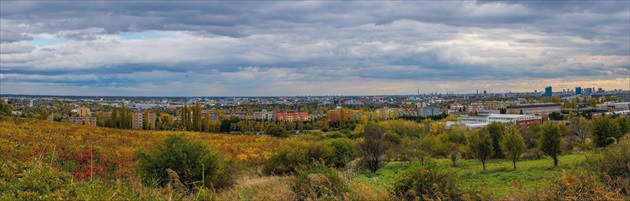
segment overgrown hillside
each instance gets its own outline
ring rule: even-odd
[[[0,200],[42,200],[65,199],[90,200],[363,200],[542,200],[550,199],[621,200],[628,198],[628,153],[630,142],[625,138],[605,149],[595,149],[573,153],[567,152],[558,157],[559,165],[555,168],[552,158],[527,159],[517,162],[518,168],[514,169],[512,159],[487,159],[484,171],[481,163],[467,147],[469,135],[479,133],[466,131],[459,135],[435,126],[425,134],[418,134],[422,128],[412,132],[404,127],[417,125],[410,123],[384,123],[379,126],[367,124],[363,133],[315,133],[294,135],[287,138],[245,135],[213,134],[190,132],[122,130],[29,119],[0,116]],[[367,150],[384,144],[377,158],[383,160],[373,166],[374,172],[365,166]],[[441,143],[458,148],[462,154],[446,156],[438,149],[448,149]],[[153,169],[149,167],[167,167],[173,160],[183,168]],[[400,130],[416,133],[414,137],[398,134]],[[201,158],[191,157],[189,153],[199,153]],[[219,154],[205,157],[204,151]],[[198,172],[195,164],[210,175]],[[154,173],[159,173],[156,178],[148,177]],[[536,152],[535,147],[527,152]],[[389,143],[381,144],[380,139]]]

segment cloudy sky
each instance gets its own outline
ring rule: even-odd
[[[284,1],[68,1],[0,1],[1,28],[0,93],[5,94],[180,96],[228,96],[410,94],[420,89],[420,93],[439,92],[471,93],[478,89],[494,92],[543,90],[545,86],[553,86],[555,90],[577,86],[630,90],[630,1],[570,1],[558,2],[536,1],[311,1],[288,2]]]

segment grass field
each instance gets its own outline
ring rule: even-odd
[[[270,176],[260,171],[267,158],[278,148],[284,139],[265,136],[232,135],[191,132],[125,130],[83,126],[56,122],[0,117],[0,200],[38,200],[72,199],[85,200],[281,200],[297,200],[296,193],[290,188],[293,175]],[[235,185],[226,189],[199,191],[195,194],[187,194],[170,187],[157,188],[143,183],[136,171],[136,162],[133,157],[134,151],[152,146],[170,133],[180,133],[193,140],[197,140],[229,157],[233,158],[245,168],[235,177]],[[455,167],[449,159],[434,159],[437,163],[455,175],[461,188],[468,192],[480,192],[491,195],[493,199],[504,200],[509,198],[510,192],[546,189],[562,175],[563,170],[585,171],[585,159],[593,153],[585,155],[576,154],[559,156],[559,167],[553,167],[553,160],[549,158],[519,161],[515,171],[510,160],[489,160],[486,164],[488,170],[483,171],[480,161],[475,159],[458,160]],[[355,173],[352,168],[338,169],[350,190],[338,198],[348,200],[392,200],[392,190],[398,177],[410,166],[408,162],[390,162],[375,173]],[[88,176],[82,171],[89,172]]]
[[[558,167],[553,167],[553,162],[551,158],[547,158],[535,160],[527,160],[517,162],[517,170],[513,169],[512,162],[508,160],[489,160],[486,165],[487,169],[484,171],[479,160],[473,159],[457,161],[457,166],[452,166],[452,162],[447,159],[438,159],[437,161],[442,167],[447,167],[456,175],[460,182],[461,187],[465,189],[482,189],[496,197],[502,197],[515,190],[520,186],[521,190],[529,190],[542,189],[548,187],[553,179],[558,178],[561,174],[563,169],[568,169],[577,168],[583,166],[586,158],[584,155],[573,154],[560,156],[560,163]],[[359,174],[355,179],[366,184],[375,185],[380,188],[387,189],[392,189],[399,174],[408,168],[408,163],[402,162],[392,162],[387,164],[381,169],[374,173]]]

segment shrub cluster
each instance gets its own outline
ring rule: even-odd
[[[307,165],[315,161],[323,160],[324,161],[331,161],[334,156],[334,149],[319,141],[309,141],[293,138],[289,138],[283,142],[276,152],[267,161],[263,170],[268,173],[281,174],[298,171],[297,170],[300,166]]]
[[[630,139],[626,139],[608,149],[604,150],[602,154],[593,158],[588,161],[591,166],[591,171],[601,173],[601,179],[609,186],[620,189],[621,193],[626,195],[630,195]]]
[[[223,187],[230,183],[230,179],[224,173],[224,169],[231,169],[223,166],[225,160],[215,151],[210,149],[199,142],[187,139],[182,135],[175,135],[171,134],[163,141],[153,148],[148,150],[142,149],[136,152],[136,157],[138,164],[138,171],[142,177],[144,182],[151,185],[160,186],[165,186],[169,183],[177,184],[181,184],[188,189],[195,187]]]
[[[264,167],[264,173],[281,174],[292,172],[296,172],[300,168],[316,162],[321,162],[327,164],[335,165],[337,167],[343,167],[349,162],[353,160],[357,155],[351,140],[343,138],[330,139],[325,141],[291,138],[284,141],[275,153],[275,154],[270,157]]]
[[[457,181],[453,173],[448,172],[444,168],[439,166],[434,161],[428,161],[425,165],[415,162],[410,166],[408,170],[401,174],[394,184],[394,193],[397,198],[403,200],[461,200],[462,196],[462,193],[457,184]]]

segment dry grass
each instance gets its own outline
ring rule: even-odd
[[[229,189],[224,190],[216,194],[217,200],[296,200],[297,198],[294,192],[291,191],[290,186],[290,181],[292,176],[260,176],[248,174],[249,175],[244,175],[236,181],[236,185]]]

